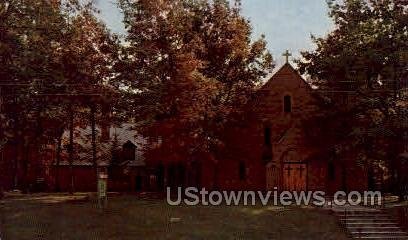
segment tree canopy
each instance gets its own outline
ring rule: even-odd
[[[0,128],[2,144],[11,143],[22,148],[24,152],[17,152],[14,161],[14,175],[18,174],[16,169],[21,165],[25,176],[34,157],[28,154],[30,148],[39,152],[42,146],[57,141],[68,126],[72,118],[77,115],[76,122],[84,122],[88,115],[80,115],[90,102],[97,100],[92,95],[98,95],[105,87],[106,83],[113,75],[112,67],[117,55],[117,39],[96,16],[97,11],[92,1],[66,0],[5,0],[0,3],[0,63],[2,67],[0,71],[1,123]],[[27,181],[24,176],[21,182],[26,185]]]
[[[189,1],[185,0],[167,1],[140,1],[120,0],[120,6],[125,16],[125,25],[128,33],[122,62],[117,65],[120,73],[118,80],[123,87],[134,93],[137,103],[136,112],[146,124],[147,135],[166,138],[163,144],[167,143],[172,145],[169,149],[179,148],[185,154],[194,151],[211,152],[220,141],[219,129],[226,124],[228,117],[239,109],[260,81],[272,71],[274,65],[271,54],[267,51],[264,37],[255,41],[251,41],[251,27],[249,21],[241,15],[240,2],[236,1],[232,4],[227,1]]]
[[[389,90],[398,90],[403,82],[404,74],[406,78],[408,62],[408,31],[407,27],[408,23],[407,6],[405,1],[393,0],[346,0],[341,2],[333,0],[329,0],[330,16],[335,24],[335,28],[328,36],[321,38],[312,37],[317,47],[315,51],[302,52],[303,60],[298,61],[300,72],[308,74],[323,81],[332,87],[336,87],[340,90],[346,90],[358,88],[366,88],[385,87]]]
[[[341,154],[358,149],[359,155],[357,161],[369,162],[369,166],[377,164],[387,167],[387,172],[393,179],[394,186],[401,186],[399,180],[401,174],[396,173],[399,159],[397,155],[406,150],[404,144],[407,139],[407,101],[408,43],[408,8],[405,1],[391,0],[348,0],[342,1],[328,0],[330,15],[335,24],[335,29],[325,37],[319,38],[311,36],[316,45],[316,50],[302,52],[302,59],[297,60],[300,72],[309,75],[314,80],[321,94],[331,98],[334,104],[331,113],[323,119],[313,119],[322,123],[320,127],[326,126],[326,130],[321,131],[328,146],[335,146],[334,152]],[[330,135],[328,129],[336,129]]]

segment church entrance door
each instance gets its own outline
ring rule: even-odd
[[[291,191],[306,191],[307,189],[307,164],[303,163],[284,163],[283,168],[283,184],[284,190]]]

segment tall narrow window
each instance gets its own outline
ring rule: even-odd
[[[334,181],[335,179],[335,166],[332,160],[329,160],[328,165],[328,177],[330,181]]]
[[[271,144],[271,128],[267,126],[267,127],[264,128],[264,142],[266,146],[270,146]]]
[[[246,179],[246,167],[244,162],[240,162],[239,165],[239,178],[242,182],[243,181]]]
[[[289,113],[292,112],[292,105],[291,96],[287,95],[285,96],[284,97],[284,111],[285,113]]]

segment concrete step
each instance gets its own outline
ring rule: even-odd
[[[371,218],[341,218],[340,221],[344,223],[347,222],[354,223],[352,222],[368,223],[366,224],[375,223],[380,223],[384,222],[391,223],[396,223],[397,225],[397,221],[391,218],[383,218],[379,219]]]
[[[362,208],[355,208],[347,209],[341,208],[343,209],[336,208],[331,209],[336,213],[336,212],[341,213],[341,212],[354,213],[374,213],[372,214],[378,213],[382,213],[381,209]]]
[[[389,216],[380,212],[372,212],[354,211],[348,211],[346,212],[343,211],[339,212],[334,212],[334,215],[339,216],[376,216],[380,217]]]
[[[347,217],[360,218],[358,217],[367,218],[391,218],[391,216],[384,214],[351,214],[353,215],[347,214],[336,214],[337,217]]]
[[[400,240],[402,239],[407,240],[408,238],[408,237],[404,236],[362,236],[360,237],[353,237],[353,239],[371,239],[388,240],[398,240],[396,239]]]
[[[394,223],[388,223],[382,222],[384,223],[347,223],[343,224],[348,230],[351,227],[359,228],[374,227],[378,227],[376,228],[383,227],[399,227],[398,224]]]
[[[360,226],[360,225],[365,226],[373,226],[371,227],[378,226],[391,226],[398,225],[397,223],[393,222],[369,222],[371,223],[363,222],[346,222],[347,225],[351,225]]]
[[[352,236],[354,235],[350,236],[354,239],[407,239],[408,237],[406,236],[390,235],[382,234],[384,235],[380,235],[364,236],[365,235],[359,236],[360,235]]]
[[[354,231],[350,232],[351,234],[356,235],[375,235],[380,234],[391,235],[408,236],[406,232],[400,231],[369,231],[364,230],[360,231]]]
[[[365,221],[363,220],[380,221],[394,221],[395,219],[391,217],[362,217],[346,216],[341,216],[343,217],[338,217],[338,219],[343,220],[352,220],[350,221],[356,220],[360,220]]]
[[[401,231],[400,227],[396,226],[388,226],[384,227],[374,226],[375,227],[371,226],[362,227],[360,226],[351,226],[347,228],[350,232],[363,231],[372,232],[376,231],[383,232],[397,232]]]

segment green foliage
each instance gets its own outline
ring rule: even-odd
[[[326,123],[327,130],[321,131],[328,148],[334,145],[339,147],[338,155],[350,154],[350,152],[359,153],[357,159],[370,167],[375,165],[381,168],[385,165],[390,172],[398,171],[396,162],[400,153],[406,150],[403,141],[408,129],[406,124],[407,100],[406,81],[408,65],[407,53],[408,49],[408,9],[405,1],[391,0],[349,0],[341,1],[329,0],[330,16],[335,24],[335,29],[325,37],[321,38],[311,37],[316,45],[316,50],[302,53],[303,58],[297,61],[300,71],[311,76],[316,82],[322,94],[326,95],[334,100],[334,107],[328,115],[319,120]],[[342,134],[330,134],[329,131]]]
[[[347,90],[359,88],[379,88],[398,91],[408,65],[407,51],[408,51],[407,7],[405,1],[387,0],[347,0],[340,3],[334,0],[328,1],[330,9],[330,15],[335,24],[335,30],[323,38],[312,37],[317,47],[316,51],[302,52],[303,60],[298,60],[300,71],[308,74],[315,78],[323,79],[331,88],[336,87],[340,90]],[[380,85],[378,83],[379,75],[382,81]]]

